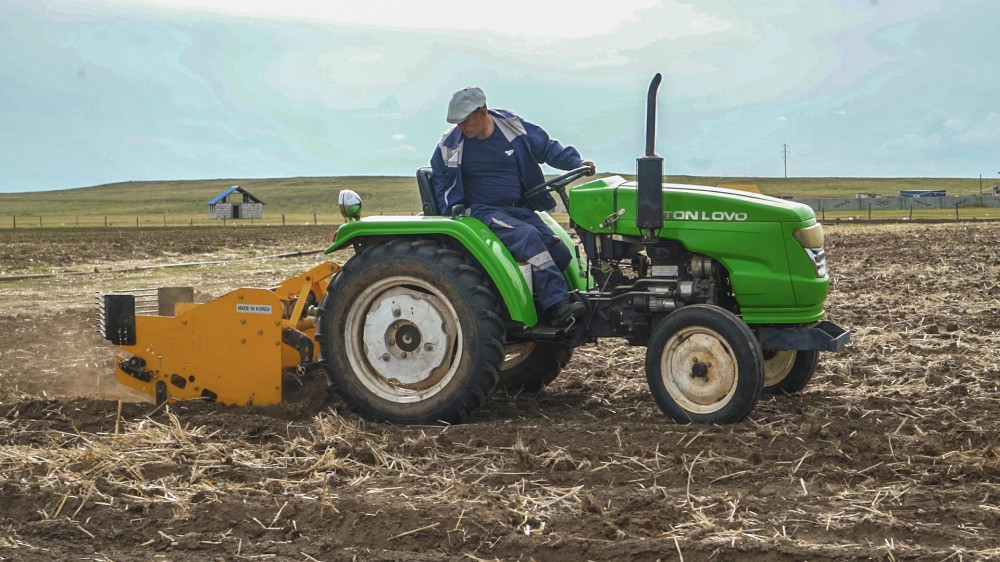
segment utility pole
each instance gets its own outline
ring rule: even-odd
[[[787,143],[783,145],[783,149],[784,171],[784,176],[787,180],[787,171],[788,151],[788,147]]]

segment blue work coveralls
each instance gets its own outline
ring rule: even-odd
[[[555,199],[546,193],[527,201],[522,200],[512,205],[489,205],[477,203],[469,206],[470,214],[488,226],[508,249],[517,261],[530,263],[535,295],[544,311],[568,299],[568,287],[562,273],[572,259],[570,251],[533,210],[547,211],[555,207]],[[578,151],[572,146],[563,147],[558,141],[551,139],[543,129],[505,110],[488,110],[495,124],[515,152],[522,192],[545,182],[540,164],[545,163],[558,169],[569,170],[580,166],[583,161]],[[431,158],[434,191],[440,213],[449,214],[454,205],[465,202],[466,189],[475,189],[475,186],[465,186],[462,179],[462,162],[465,137],[456,125],[443,135]]]

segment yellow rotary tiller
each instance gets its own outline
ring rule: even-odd
[[[202,398],[231,405],[263,405],[279,403],[290,392],[301,386],[297,378],[316,363],[318,354],[315,344],[316,308],[325,295],[329,279],[340,270],[341,262],[327,261],[298,276],[285,280],[271,288],[239,288],[209,302],[196,304],[192,287],[171,287],[122,291],[98,295],[98,313],[99,329],[104,337],[128,353],[130,357],[116,356],[116,376],[119,382],[154,397],[157,403]]]

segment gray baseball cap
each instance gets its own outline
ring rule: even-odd
[[[459,89],[454,93],[449,103],[446,121],[452,124],[457,124],[462,122],[474,111],[486,105],[486,99],[485,95],[481,89],[474,86]]]

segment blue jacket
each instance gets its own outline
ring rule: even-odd
[[[572,146],[563,147],[558,141],[551,139],[543,129],[506,110],[488,110],[494,122],[514,149],[520,174],[523,192],[545,181],[540,164],[545,163],[558,169],[569,170],[580,166],[583,161],[578,151]],[[463,201],[464,193],[461,170],[465,136],[456,125],[443,135],[430,160],[433,173],[433,188],[439,211],[443,214],[449,214],[452,206]],[[550,210],[557,204],[551,194],[545,193],[527,202],[530,207],[536,210]]]

